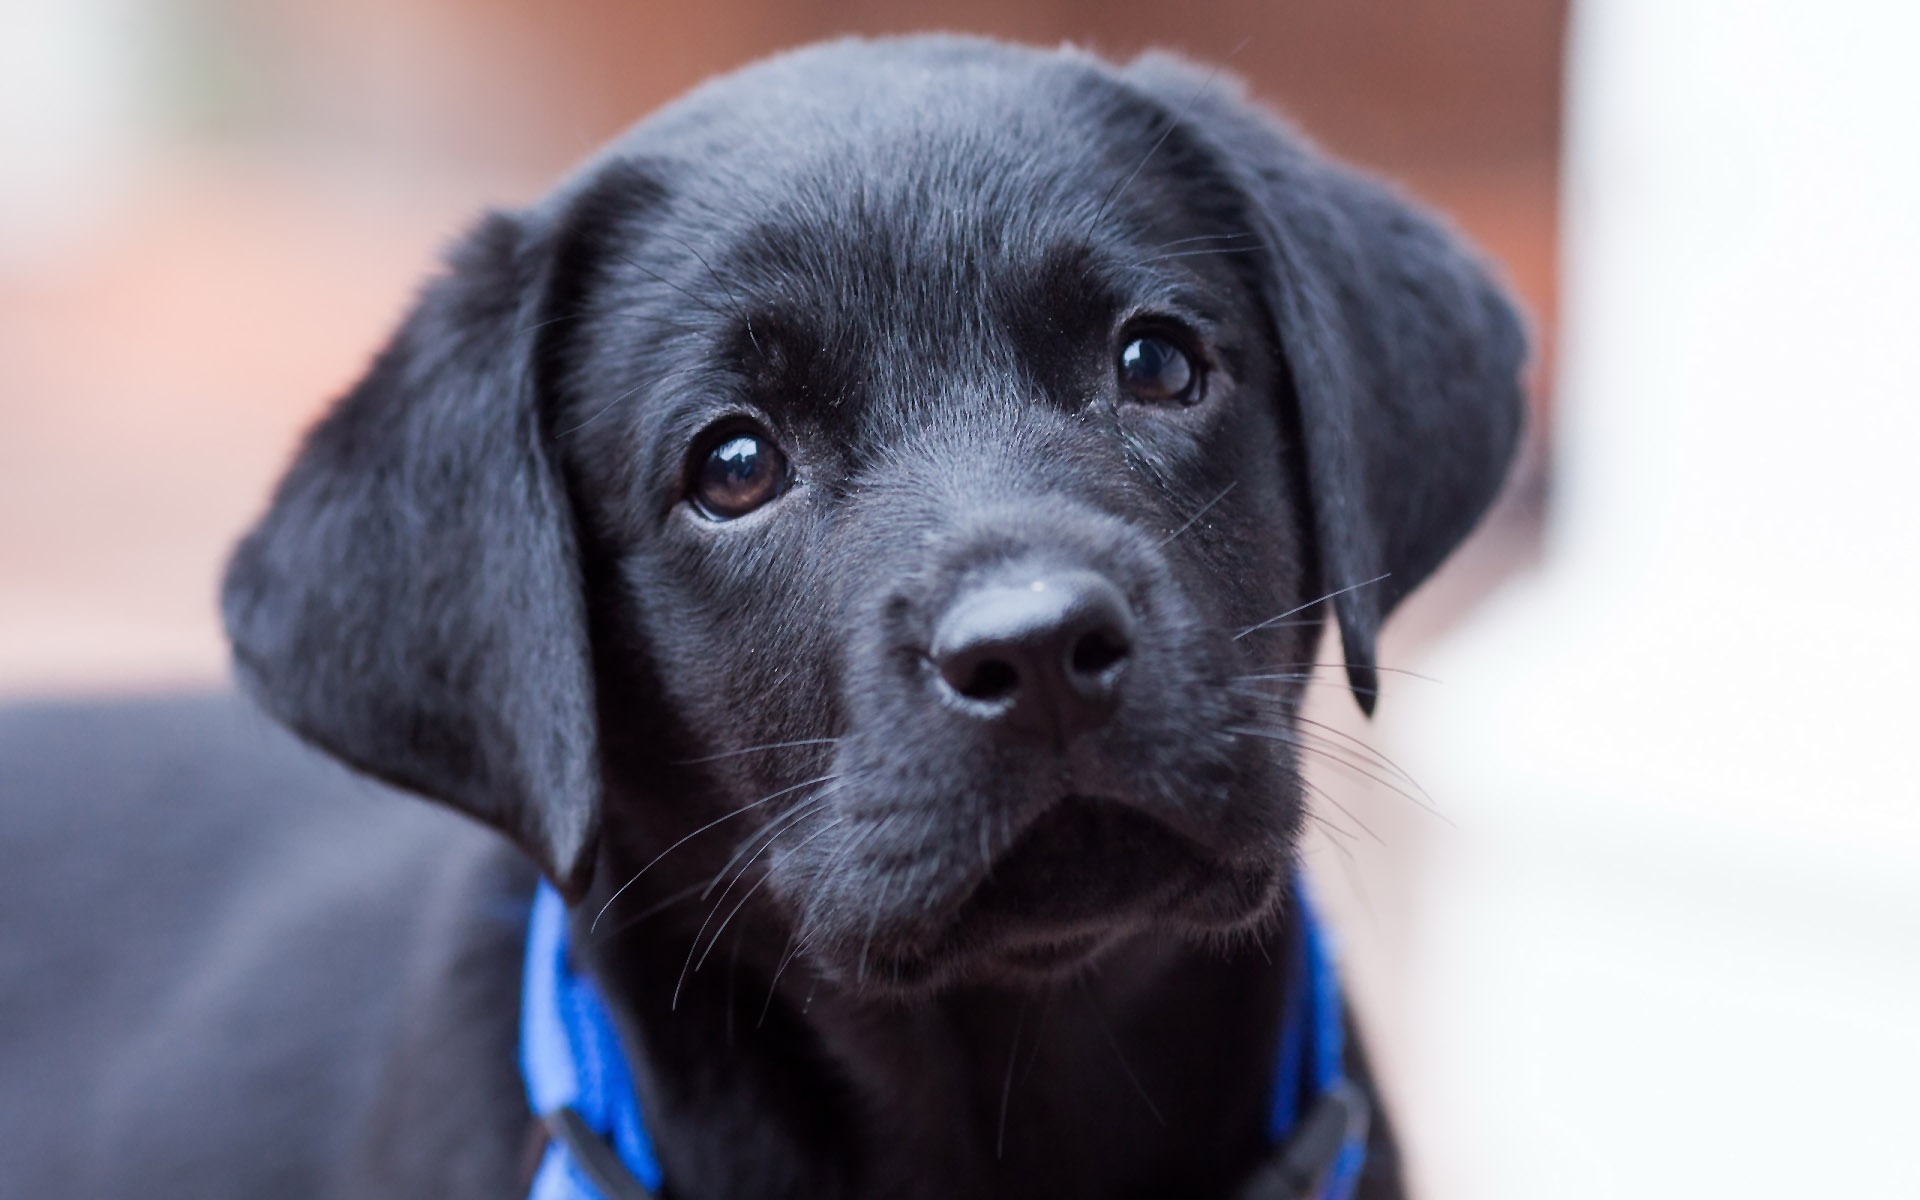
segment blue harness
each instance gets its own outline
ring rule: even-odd
[[[569,957],[567,912],[557,892],[543,881],[535,897],[529,927],[522,1002],[520,1062],[531,1108],[551,1135],[534,1178],[529,1200],[652,1200],[663,1186],[663,1173],[643,1122],[637,1094],[607,1006],[590,978],[575,972]],[[1343,1074],[1344,1033],[1340,992],[1319,922],[1297,881],[1293,891],[1299,936],[1294,938],[1268,1129],[1276,1148],[1241,1195],[1259,1200],[1350,1200],[1361,1171],[1369,1117],[1365,1100]]]

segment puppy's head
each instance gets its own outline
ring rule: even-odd
[[[637,898],[729,878],[750,922],[793,936],[817,970],[853,985],[908,988],[1064,970],[1147,927],[1213,934],[1259,922],[1277,903],[1302,809],[1291,724],[1326,604],[1337,615],[1354,693],[1369,708],[1380,620],[1464,536],[1496,491],[1517,438],[1522,340],[1510,308],[1453,240],[1383,189],[1331,166],[1209,77],[1163,58],[1117,69],[1085,56],[936,39],[826,46],[779,58],[708,86],[634,130],[533,210],[488,218],[464,243],[362,383],[316,428],[228,574],[224,606],[242,680],[289,726],[355,766],[458,807],[508,832],[574,898],[611,896],[646,868]]]

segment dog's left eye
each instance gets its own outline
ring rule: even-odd
[[[710,446],[696,468],[690,497],[697,509],[713,520],[729,520],[741,517],[771,501],[785,490],[789,474],[786,458],[771,439],[753,430],[740,430],[721,437]]]
[[[1120,385],[1133,399],[1150,404],[1193,404],[1198,398],[1200,373],[1185,353],[1165,337],[1149,335],[1130,339],[1120,352],[1117,366]]]

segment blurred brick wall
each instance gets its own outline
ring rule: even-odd
[[[261,6],[229,0],[231,16],[276,60],[291,103],[310,118],[353,127],[363,136],[406,131],[435,144],[559,169],[579,153],[712,73],[787,46],[824,37],[937,29],[976,31],[1042,44],[1072,41],[1121,57],[1148,47],[1172,47],[1208,60],[1225,59],[1263,95],[1280,102],[1328,144],[1345,153],[1381,163],[1482,163],[1553,154],[1557,141],[1563,5],[1552,0],[1292,0],[1288,2],[1167,4],[1142,0],[991,0],[963,5],[922,0],[750,0],[682,5],[586,0],[541,4],[503,0],[357,0]]]

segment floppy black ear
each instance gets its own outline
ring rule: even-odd
[[[1471,531],[1495,496],[1516,453],[1525,409],[1520,377],[1527,345],[1519,317],[1482,262],[1435,220],[1382,185],[1327,160],[1228,85],[1175,58],[1151,54],[1130,66],[1127,77],[1158,100],[1243,194],[1247,215],[1270,255],[1262,281],[1296,395],[1324,589],[1333,593],[1354,695],[1369,714],[1377,691],[1376,641],[1381,622]]]
[[[548,271],[545,247],[515,217],[491,216],[464,241],[362,381],[310,432],[262,520],[237,547],[224,577],[223,610],[239,677],[265,708],[303,737],[362,771],[458,808],[514,837],[569,894],[583,889],[597,827],[599,778],[583,600],[567,495],[546,449],[533,375],[531,342]]]

